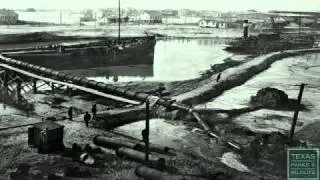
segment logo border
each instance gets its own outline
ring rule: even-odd
[[[319,166],[320,156],[320,148],[287,148],[287,179],[290,180],[319,180],[319,176],[320,170]],[[317,164],[318,170],[317,177],[315,178],[289,178],[289,151],[292,150],[315,150],[317,153]]]

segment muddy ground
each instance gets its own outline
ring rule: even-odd
[[[97,163],[93,166],[89,166],[73,160],[66,153],[48,154],[38,154],[37,149],[29,147],[27,141],[27,127],[19,127],[21,128],[0,129],[1,152],[2,152],[0,168],[1,177],[5,179],[11,177],[11,179],[43,179],[50,173],[61,173],[68,167],[79,166],[81,170],[88,170],[89,173],[81,178],[86,179],[138,179],[134,174],[135,167],[139,164],[116,156],[113,150],[104,149],[104,153],[96,155]],[[86,128],[82,120],[84,111],[88,111],[88,107],[97,101],[90,101],[85,97],[77,95],[72,97],[68,97],[61,94],[50,95],[50,92],[41,92],[32,97],[38,102],[35,107],[35,111],[31,113],[29,117],[26,117],[25,112],[19,112],[15,115],[1,116],[1,122],[7,122],[2,124],[1,128],[14,126],[24,124],[40,122],[42,117],[54,117],[57,123],[64,125],[64,143],[69,149],[74,143],[85,144],[92,144],[93,138],[97,135],[103,135],[109,137],[121,137],[126,138],[126,136],[112,131],[106,131],[98,127],[94,127],[90,122],[90,128]],[[199,149],[177,149],[177,156],[163,156],[166,158],[169,169],[175,173],[212,176],[216,173],[221,171],[229,174],[235,177],[240,176],[246,179],[257,179],[244,173],[240,173],[222,164],[218,158],[227,147],[212,141],[203,134],[199,133],[190,138],[189,140],[200,144]],[[78,108],[75,111],[75,117],[72,121],[66,119],[67,109],[71,105]],[[111,105],[109,106],[98,104],[98,110],[105,110],[116,107]],[[210,155],[210,159],[206,157]]]
[[[93,137],[100,135],[129,138],[126,135],[115,133],[111,130],[107,131],[92,120],[89,128],[86,128],[83,121],[83,115],[85,111],[90,111],[92,104],[98,103],[98,110],[103,111],[120,108],[120,109],[131,108],[128,104],[117,103],[111,100],[107,100],[80,93],[74,92],[72,96],[66,96],[63,91],[56,91],[54,95],[49,91],[41,91],[36,94],[29,94],[24,97],[35,103],[35,109],[32,113],[19,110],[13,114],[8,113],[1,116],[1,120],[2,124],[0,128],[1,144],[1,151],[6,155],[1,157],[1,177],[15,179],[27,178],[32,179],[43,179],[50,173],[61,173],[70,166],[80,166],[81,170],[89,170],[89,179],[138,179],[134,174],[135,168],[138,164],[128,160],[117,157],[114,151],[106,149],[104,153],[98,155],[96,165],[92,167],[73,160],[64,153],[52,154],[46,155],[42,154],[38,154],[36,149],[29,147],[27,141],[27,130],[28,126],[24,127],[9,128],[11,127],[25,125],[39,122],[43,119],[51,119],[64,126],[64,143],[69,149],[73,143],[86,144],[92,144]],[[213,177],[215,173],[220,171],[230,175],[230,177],[242,177],[245,179],[257,179],[257,176],[249,173],[241,173],[221,163],[219,158],[225,150],[231,150],[225,145],[212,140],[201,132],[187,138],[194,144],[199,144],[197,148],[177,149],[177,156],[166,156],[167,164],[175,168],[168,168],[175,171],[171,173],[202,175],[206,175],[209,177]],[[206,72],[199,80],[191,80],[183,83],[179,82],[175,82],[170,84],[164,84],[168,89],[170,95],[183,93],[198,86],[200,82],[206,80],[209,74],[216,73],[216,65]],[[133,90],[138,91],[142,89],[146,92],[155,92],[160,83],[134,83],[128,87]],[[229,60],[225,63],[217,66],[220,71],[237,64]],[[70,106],[74,106],[74,119],[71,121],[67,119],[67,111]],[[194,122],[185,121],[185,123],[191,130],[199,125]],[[171,123],[177,123],[177,120]]]
[[[39,154],[36,149],[29,147],[27,141],[27,127],[9,128],[15,126],[40,122],[42,118],[54,119],[58,123],[64,126],[64,144],[70,149],[73,143],[86,144],[92,144],[93,138],[97,135],[112,137],[133,138],[112,129],[107,131],[101,124],[105,119],[101,119],[100,123],[92,120],[88,128],[84,127],[83,116],[85,111],[90,111],[92,104],[98,103],[98,111],[104,111],[118,109],[128,109],[133,107],[127,104],[120,104],[113,101],[90,96],[75,92],[72,96],[68,96],[61,91],[56,91],[54,95],[49,91],[41,91],[37,94],[29,94],[25,97],[36,104],[33,112],[18,111],[1,114],[0,139],[1,143],[0,150],[2,154],[0,161],[0,178],[5,179],[46,179],[50,173],[65,174],[65,170],[71,167],[78,166],[83,173],[78,179],[139,179],[135,174],[135,169],[139,164],[124,158],[119,158],[112,149],[103,149],[103,153],[95,154],[96,163],[92,166],[86,165],[72,159],[69,153],[65,152],[53,154]],[[214,140],[206,135],[198,124],[194,119],[183,115],[169,122],[177,126],[182,122],[190,134],[181,138],[187,142],[187,146],[180,148],[176,147],[176,156],[159,155],[167,160],[167,172],[182,175],[195,175],[193,179],[199,179],[201,175],[214,179],[216,173],[222,172],[228,175],[227,179],[286,179],[286,149],[285,136],[277,134],[265,139],[263,134],[258,134],[244,128],[238,127],[224,115],[216,114],[215,119],[222,121],[211,124],[213,128],[223,139]],[[229,60],[222,64],[211,67],[208,71],[204,72],[202,78],[181,82],[164,83],[167,92],[166,96],[170,97],[187,92],[211,81],[211,75],[242,63],[246,61]],[[309,126],[297,133],[296,139],[307,139],[313,143],[320,143],[315,139],[320,139],[318,125]],[[120,83],[119,87],[125,85],[132,90],[157,94],[156,89],[162,84],[158,83],[136,83],[126,84]],[[227,146],[224,139],[230,140],[240,144],[243,151],[239,152]],[[242,161],[246,164],[247,168],[238,163],[236,157],[229,159],[223,156],[237,154],[242,156]],[[69,106],[75,107],[73,121],[66,119]],[[296,147],[304,143],[295,143]],[[307,132],[314,131],[312,136]],[[75,179],[70,176],[65,179]],[[164,132],[159,132],[160,137]]]

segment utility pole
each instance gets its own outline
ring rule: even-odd
[[[298,19],[299,27],[299,37],[300,39],[301,27],[301,18]]]
[[[95,21],[95,29],[96,27],[97,22],[96,11],[95,13],[95,19],[94,17]]]
[[[149,155],[148,157],[149,153],[149,117],[150,119],[149,114],[149,100],[147,100],[146,103],[146,135],[145,150],[145,161],[148,161],[149,159]]]
[[[62,12],[60,10],[60,26],[62,23]]]
[[[118,8],[118,13],[119,17],[118,22],[118,44],[120,44],[120,30],[121,18],[121,14],[120,10],[121,12],[120,5],[120,0],[118,0],[119,5]]]
[[[295,110],[293,119],[291,128],[290,132],[289,139],[290,140],[292,141],[293,139],[295,128],[296,125],[299,112],[300,106],[301,101],[303,92],[305,86],[306,85],[302,83],[300,86],[300,90],[299,92],[298,99],[297,108]]]

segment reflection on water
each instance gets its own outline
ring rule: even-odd
[[[166,39],[158,40],[155,47],[154,60],[153,66],[138,66],[118,67],[111,67],[105,68],[93,69],[74,71],[73,72],[97,81],[110,83],[114,82],[115,76],[117,77],[117,82],[140,81],[168,81],[185,80],[199,77],[201,71],[206,70],[211,64],[222,63],[224,59],[231,56],[231,54],[223,50],[227,40],[225,39],[201,39],[182,38],[178,39]],[[100,70],[102,69],[107,71]]]
[[[78,76],[87,77],[98,77],[102,79],[113,79],[116,77],[144,77],[151,77],[154,75],[153,70],[153,66],[151,65],[132,65],[128,66],[114,66],[104,67],[85,69],[66,70],[62,72],[71,73]]]

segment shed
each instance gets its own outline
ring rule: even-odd
[[[39,123],[36,124],[32,127],[28,129],[28,144],[40,149],[43,144],[41,141],[41,132],[47,129],[47,148],[46,148],[48,152],[63,150],[64,146],[63,141],[63,132],[64,126],[61,125],[53,122],[54,121],[47,121]]]

